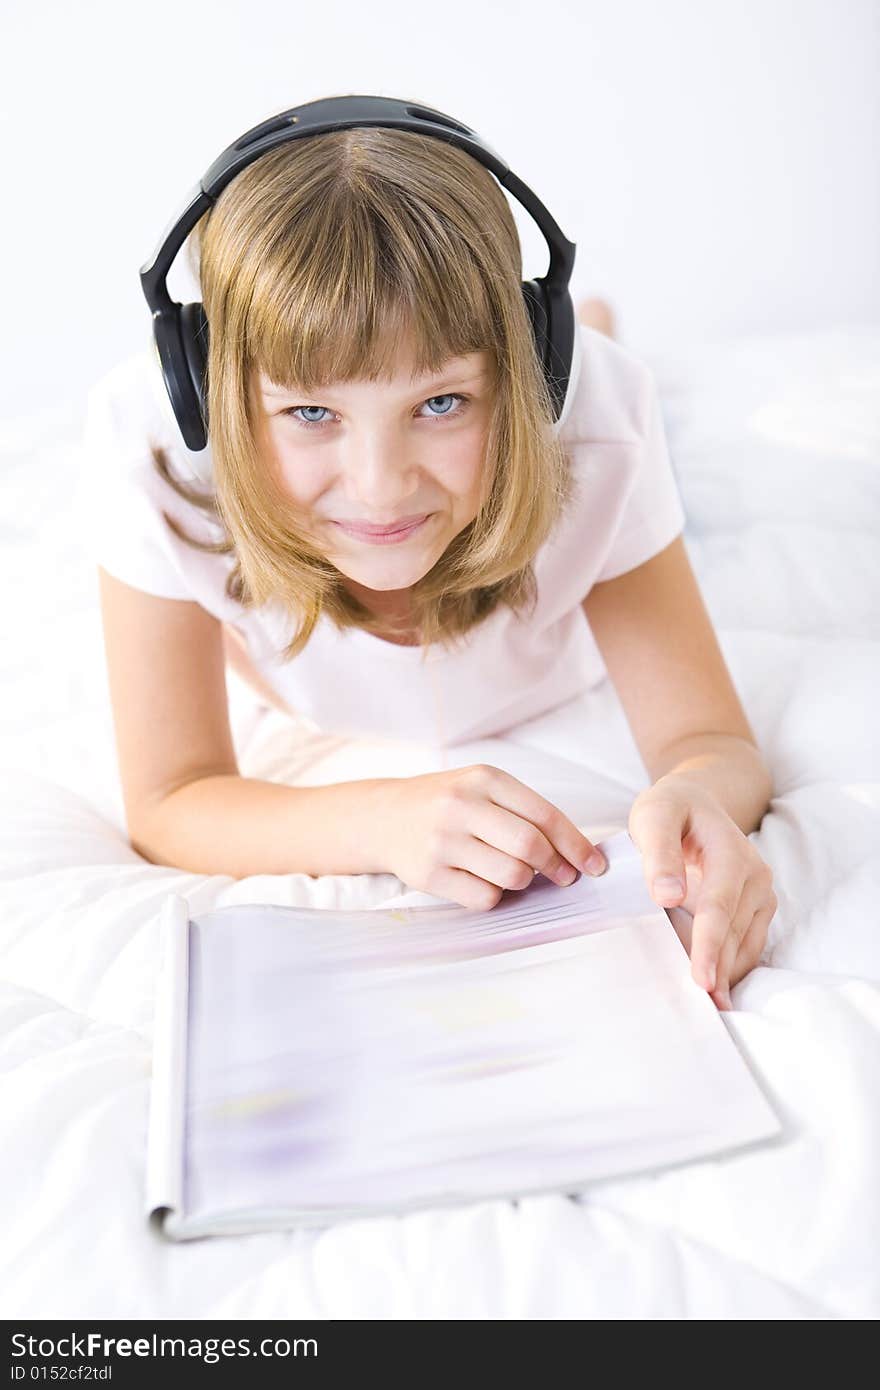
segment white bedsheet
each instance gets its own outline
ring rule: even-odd
[[[880,490],[880,326],[737,342],[653,362],[688,520],[685,539],[727,660],[777,784],[773,806],[753,840],[772,867],[779,903],[762,965],[733,990],[734,1012],[721,1016],[789,1129],[785,1144],[645,1178],[603,1184],[576,1198],[545,1196],[344,1222],[331,1228],[169,1245],[147,1229],[142,1211],[159,906],[171,889],[186,895],[195,911],[241,900],[374,907],[403,890],[394,875],[206,877],[145,863],[126,843],[93,572],[65,525],[77,461],[75,421],[49,423],[42,436],[7,427],[0,490],[6,596],[2,658],[0,837],[0,1202],[0,1315],[9,1318],[876,1318],[880,1312],[880,752],[877,729]],[[245,775],[315,783],[491,761],[534,785],[598,838],[625,827],[630,801],[647,780],[615,693],[607,683],[504,737],[448,750],[332,738],[263,708],[229,675],[236,744]]]

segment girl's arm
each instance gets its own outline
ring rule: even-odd
[[[595,586],[581,603],[652,783],[676,767],[711,791],[746,834],[758,826],[772,795],[772,782],[728,670],[681,536],[637,569]]]
[[[682,906],[693,918],[689,949],[694,979],[710,991],[719,1009],[731,1008],[730,989],[760,961],[777,903],[771,871],[748,836],[759,827],[773,796],[773,783],[734,687],[680,536],[651,560],[624,575],[596,585],[582,603],[652,783],[635,798],[627,826],[642,855],[645,880],[656,901],[664,907]]]
[[[356,873],[388,870],[373,834],[382,823],[377,802],[388,785],[382,778],[310,788],[296,788],[240,776],[229,723],[222,624],[197,603],[158,597],[131,587],[99,568],[99,586],[107,668],[127,825],[132,846],[147,859],[200,873],[239,876],[266,873]]]
[[[369,779],[312,787],[296,787],[228,774],[200,776],[164,796],[142,820],[131,838],[133,847],[151,862],[171,865],[204,874],[220,874],[240,878],[261,874],[350,874],[390,872],[382,846],[374,843],[374,833],[383,823],[390,779]]]

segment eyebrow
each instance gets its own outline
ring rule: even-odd
[[[413,390],[429,391],[432,386],[437,394],[436,388],[445,388],[457,385],[471,385],[483,380],[487,377],[487,369],[483,368],[478,371],[469,375],[450,373],[426,382],[420,387],[414,385]],[[329,386],[317,386],[314,391],[306,392],[295,386],[287,388],[274,389],[262,385],[261,390],[264,397],[270,399],[282,398],[300,393],[302,394],[315,395],[329,389]]]

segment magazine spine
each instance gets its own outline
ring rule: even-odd
[[[181,1217],[183,1206],[183,1166],[188,988],[189,905],[180,894],[169,894],[163,905],[160,917],[160,965],[157,985],[148,1135],[146,1199],[147,1214],[152,1223],[162,1226],[169,1212]]]

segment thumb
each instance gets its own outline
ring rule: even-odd
[[[660,866],[650,879],[652,895],[657,903],[664,906],[672,906],[680,903],[686,893],[686,880],[683,865],[670,862]]]
[[[684,816],[666,804],[655,803],[645,800],[638,809],[638,814],[631,818],[630,833],[642,855],[644,875],[654,901],[663,906],[672,906],[684,900],[687,889],[685,866],[681,840]]]

